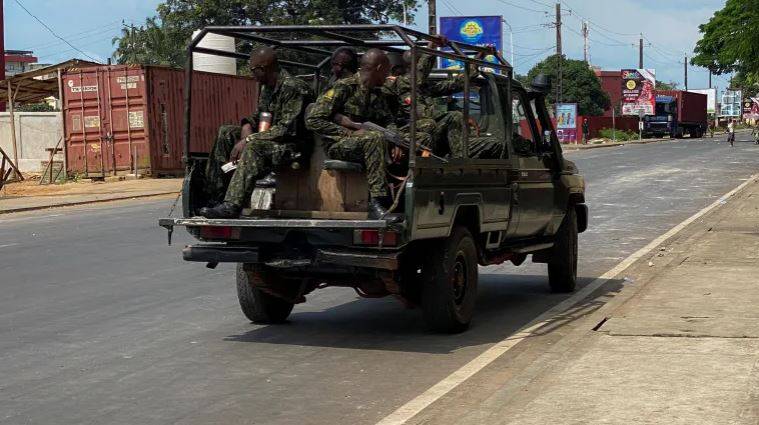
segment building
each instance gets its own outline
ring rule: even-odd
[[[619,105],[621,105],[622,99],[622,85],[621,70],[603,70],[595,68],[594,71],[601,83],[602,88],[610,97],[612,108],[605,110],[603,116],[610,117],[613,115],[612,107],[617,107],[617,115],[619,115]]]
[[[5,50],[5,65],[6,77],[10,77],[20,73],[26,72],[32,69],[30,65],[37,64],[38,58],[34,56],[32,51],[10,50]]]

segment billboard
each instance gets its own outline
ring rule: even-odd
[[[715,114],[717,107],[717,91],[714,87],[710,89],[701,89],[687,90],[691,92],[703,94],[707,96],[707,114]]]
[[[741,116],[742,108],[742,90],[737,90],[727,89],[722,93],[720,116],[725,117],[733,117],[737,118]]]
[[[503,18],[500,16],[472,16],[468,17],[440,17],[440,34],[451,40],[479,46],[494,45],[498,52],[502,52],[503,46]],[[462,69],[462,62],[443,58],[441,60],[441,68],[450,69]],[[485,58],[485,60],[492,63],[498,63],[497,59],[492,55]]]
[[[621,71],[622,87],[622,115],[637,115],[641,114],[648,115],[654,115],[655,107],[655,70],[651,69],[625,69]]]
[[[577,143],[578,139],[577,134],[577,103],[558,103],[556,106],[556,122],[557,136],[561,143]]]
[[[744,100],[743,105],[743,119],[750,120],[759,120],[759,98],[755,97],[751,97],[753,98],[748,98]]]

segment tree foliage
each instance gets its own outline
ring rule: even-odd
[[[610,106],[611,102],[607,93],[603,90],[599,79],[585,61],[568,59],[564,57],[562,61],[562,102],[577,103],[579,115],[601,116]],[[528,72],[527,81],[531,81],[537,74],[544,74],[550,77],[554,85],[557,81],[558,69],[558,55],[552,55],[537,64]],[[555,103],[555,88],[550,91],[547,97],[549,103]]]
[[[679,85],[678,83],[673,81],[667,82],[665,82],[657,80],[656,83],[656,90],[677,90]]]
[[[184,64],[186,47],[194,30],[213,25],[230,26],[263,25],[350,24],[385,23],[402,18],[405,4],[410,18],[417,7],[417,0],[167,0],[157,6],[157,16],[146,20],[145,25],[124,27],[121,36],[112,39],[116,49],[114,56],[118,63],[158,64],[180,66]]]
[[[692,64],[710,69],[713,73],[720,74],[736,72],[742,73],[748,81],[759,79],[759,21],[759,1],[753,0],[727,0],[724,8],[716,12],[708,22],[699,26],[702,37],[697,43],[694,51],[696,55],[691,60]]]

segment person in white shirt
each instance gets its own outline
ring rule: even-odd
[[[728,131],[728,141],[732,147],[733,145],[734,147],[735,135],[735,121],[731,119],[728,123],[727,127]]]

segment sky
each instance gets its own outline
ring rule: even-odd
[[[683,61],[686,52],[690,55],[699,38],[698,25],[707,21],[715,12],[724,6],[725,0],[561,0],[563,27],[563,52],[571,59],[583,59],[583,42],[580,34],[583,20],[590,21],[590,63],[605,69],[637,68],[639,32],[644,34],[644,67],[656,69],[657,80],[677,82],[682,88],[684,76]],[[5,6],[6,49],[33,50],[42,62],[51,63],[84,56],[54,36],[20,7],[19,2],[62,37],[94,59],[104,62],[113,52],[112,38],[118,35],[123,22],[139,24],[154,13],[160,0],[2,0]],[[524,75],[536,63],[555,51],[555,0],[437,0],[438,16],[501,15],[513,28],[514,64],[517,72]],[[708,74],[705,69],[689,66],[689,88],[708,88]],[[417,12],[413,27],[426,30],[427,9],[425,1]],[[510,58],[508,26],[504,25],[505,58]],[[713,85],[724,88],[728,83],[728,76],[714,77]]]

